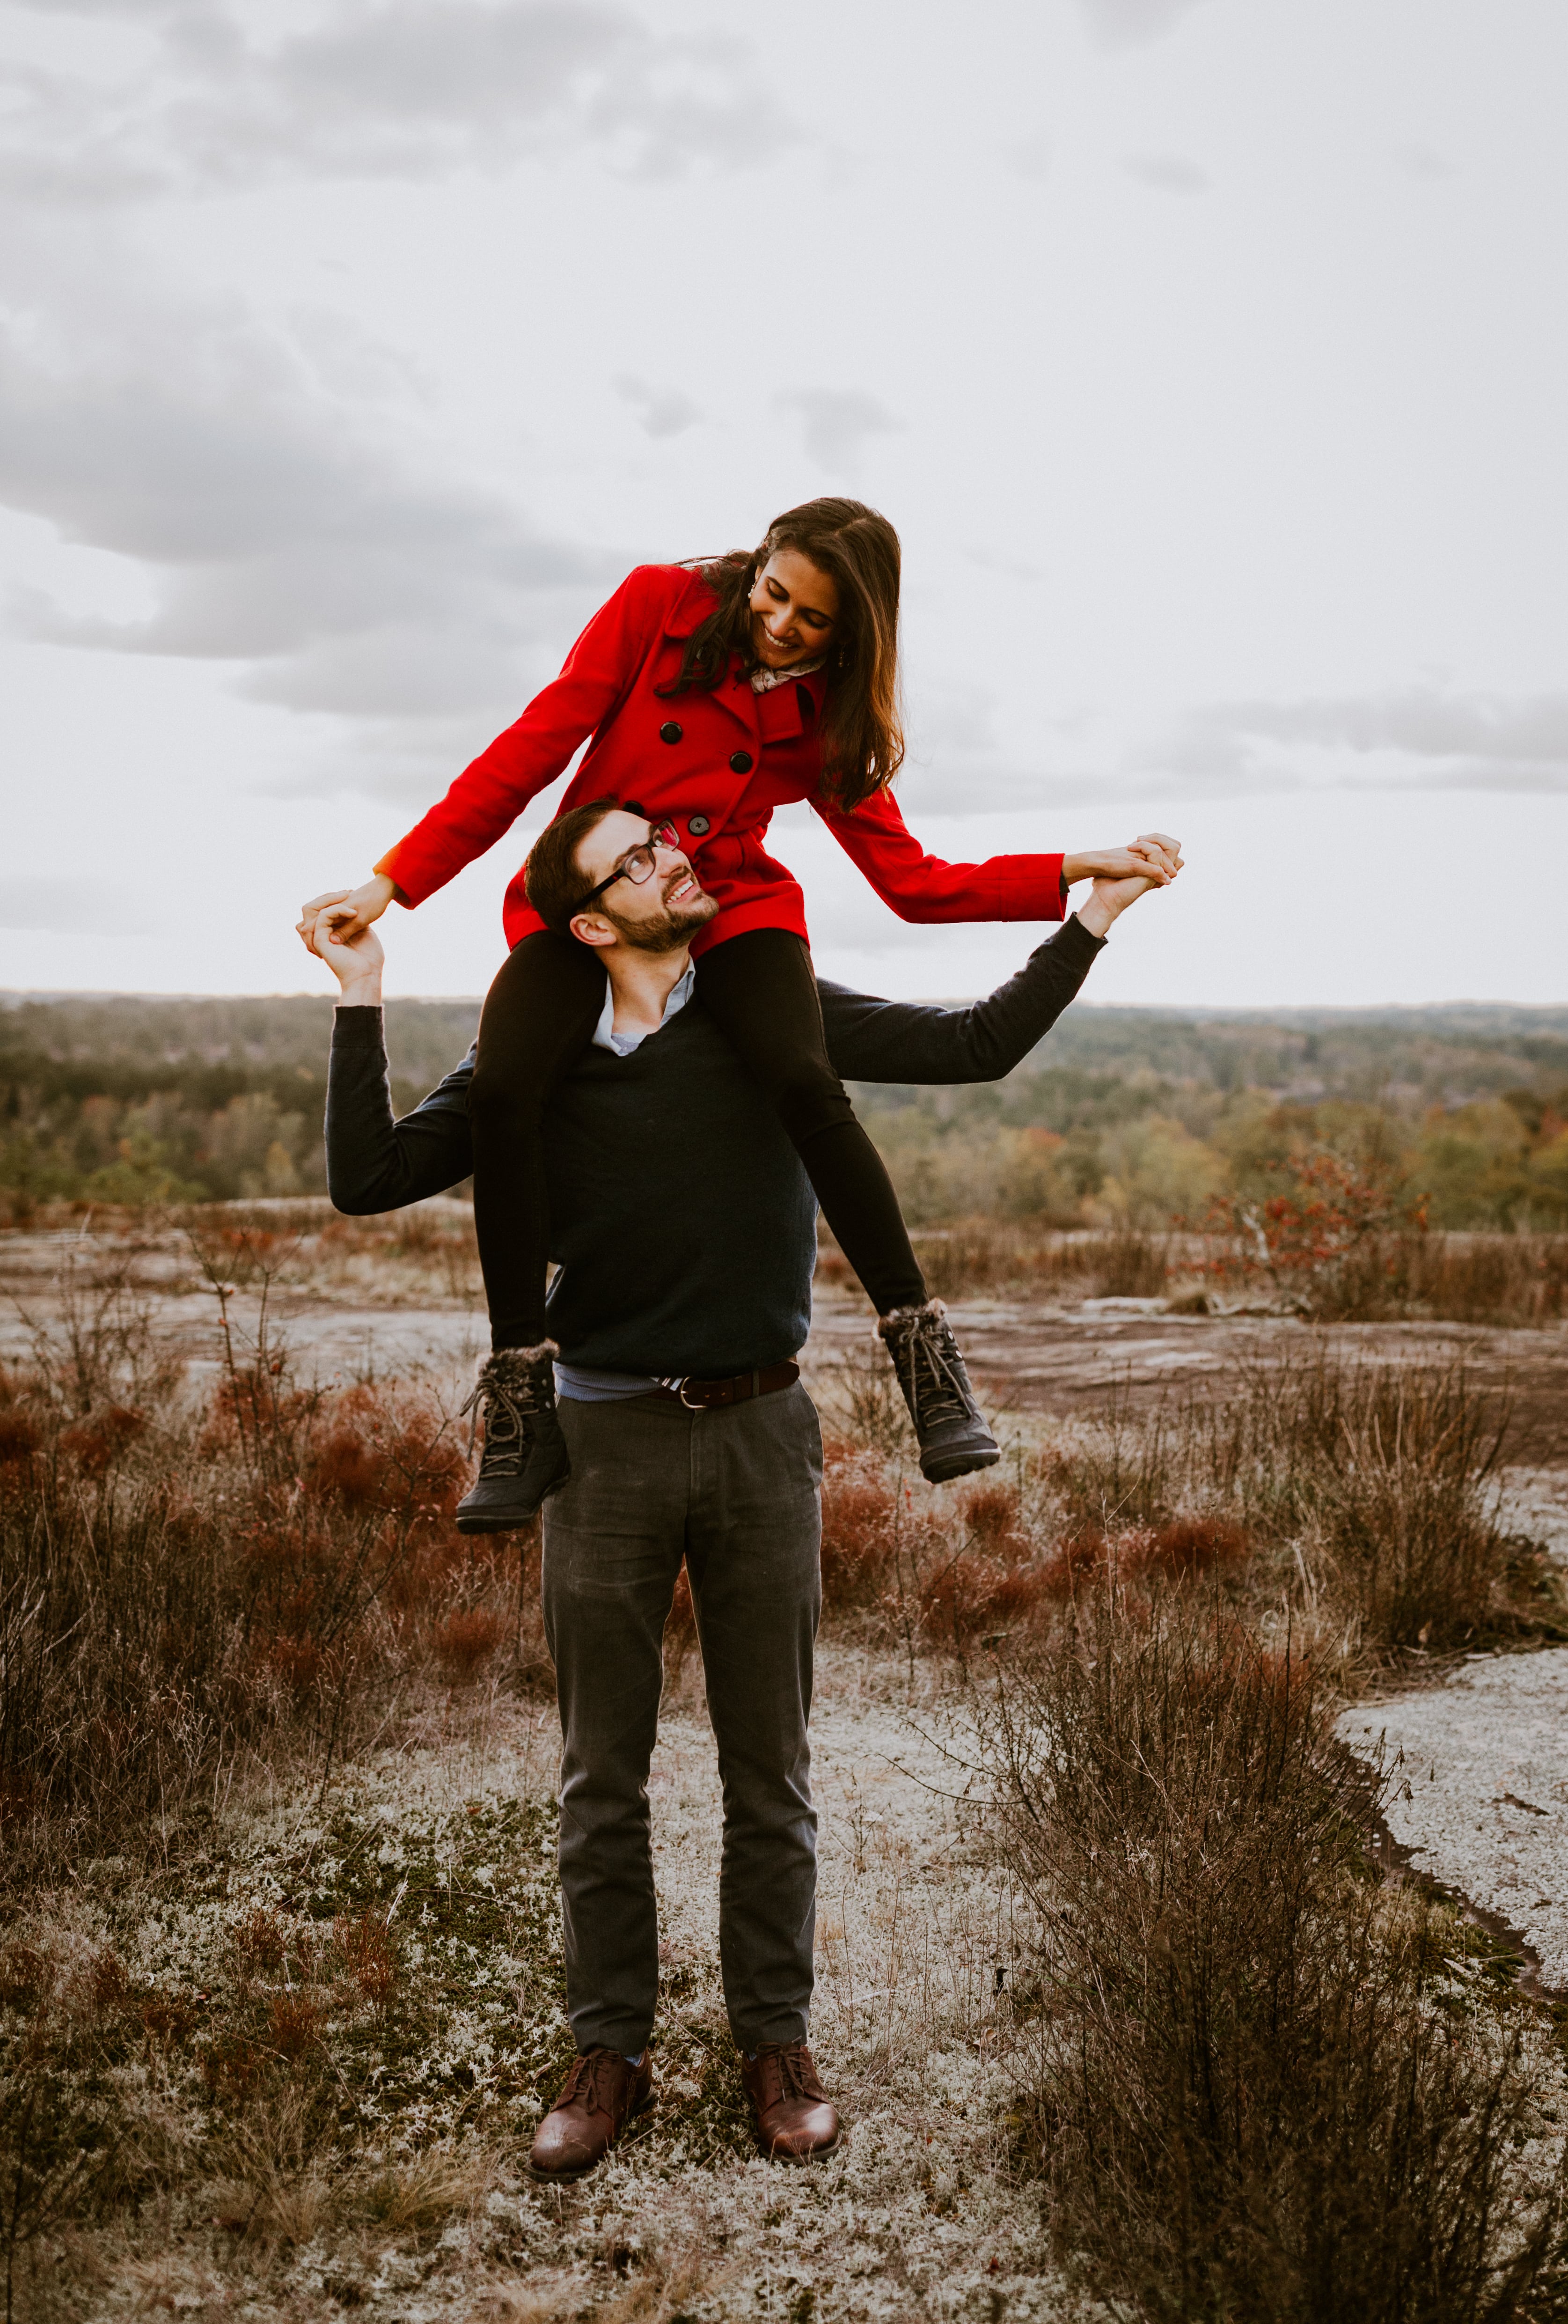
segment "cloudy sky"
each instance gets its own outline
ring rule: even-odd
[[[777,509],[823,490],[853,491],[888,511],[905,540],[909,822],[944,856],[1116,841],[1153,824],[1187,844],[1190,872],[1120,927],[1093,984],[1098,999],[1213,1004],[1568,998],[1568,678],[1564,667],[1568,8],[1547,0],[798,0],[778,11],[680,0],[0,0],[0,687],[5,801],[0,865],[0,986],[287,991],[321,982],[291,931],[304,895],[356,881],[554,669],[582,622],[632,564],[753,542]],[[801,808],[775,828],[805,882],[820,967],[899,991],[973,991],[1015,961],[1024,931],[901,927]],[[500,961],[499,896],[540,815],[415,914],[387,915],[393,990],[479,991]]]

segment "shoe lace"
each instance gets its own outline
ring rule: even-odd
[[[608,2049],[598,2048],[578,2056],[567,2083],[556,2103],[558,2108],[580,2099],[588,2113],[597,2112],[614,2118],[620,2078],[617,2070],[622,2061]]]
[[[780,2085],[779,2098],[801,2099],[815,2103],[825,2099],[826,2093],[820,2082],[808,2046],[802,2041],[779,2046],[770,2055],[779,2073]]]
[[[468,1449],[471,1457],[483,1413],[484,1446],[480,1470],[481,1478],[518,1478],[524,1468],[533,1436],[532,1420],[540,1408],[540,1394],[531,1379],[510,1385],[495,1379],[481,1379],[461,1408],[458,1416],[472,1416]]]
[[[894,1363],[906,1380],[909,1402],[927,1427],[968,1419],[972,1406],[972,1394],[955,1342],[945,1317],[934,1315],[913,1318],[890,1336]]]

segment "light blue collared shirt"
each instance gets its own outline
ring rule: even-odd
[[[648,1036],[642,1032],[617,1033],[614,1029],[614,991],[607,973],[604,1004],[592,1038],[592,1044],[620,1056],[631,1055]],[[665,1002],[660,1023],[666,1023],[687,1004],[692,995],[695,980],[695,963],[688,963],[687,968],[672,987]]]

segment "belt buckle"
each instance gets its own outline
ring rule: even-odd
[[[692,1384],[689,1378],[683,1378],[676,1392],[679,1401],[685,1408],[694,1411],[704,1411],[709,1408],[706,1403],[700,1400],[695,1401],[689,1397],[687,1392],[688,1386]]]

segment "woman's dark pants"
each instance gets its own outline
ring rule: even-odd
[[[545,1503],[541,1595],[547,1635],[556,1664],[563,1739],[559,1852],[569,2020],[579,2052],[599,2044],[636,2055],[652,2029],[658,1987],[658,1933],[647,1784],[662,1687],[661,1637],[683,1556],[689,1574],[721,1780],[724,1819],[719,1904],[719,1954],[729,2023],[741,2047],[806,2038],[813,1976],[816,1846],[807,1733],[819,1600],[821,1440],[813,1404],[800,1386],[724,1409],[696,1413],[654,1397],[600,1405],[563,1399],[559,1410],[572,1460],[572,1481]]]

